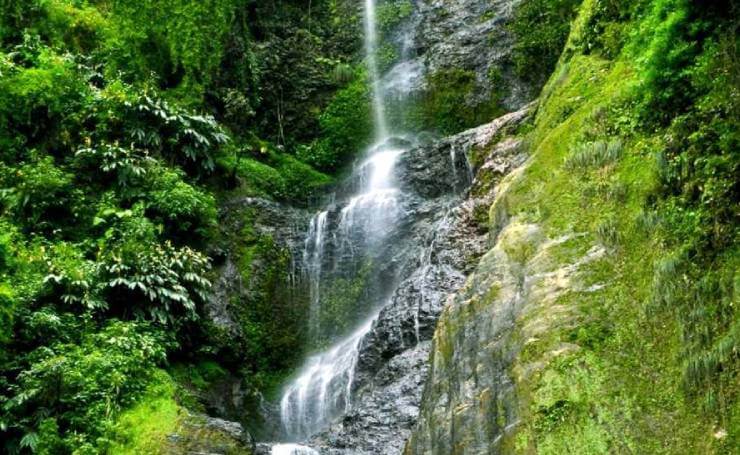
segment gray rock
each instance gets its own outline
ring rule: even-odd
[[[399,454],[417,422],[421,406],[421,392],[428,375],[428,360],[432,345],[431,341],[440,314],[463,285],[489,244],[488,229],[475,219],[476,204],[488,196],[470,191],[469,187],[484,179],[493,187],[524,162],[526,155],[520,143],[499,134],[525,120],[531,106],[482,126],[411,150],[402,159],[397,168],[398,179],[405,187],[406,222],[378,254],[382,263],[395,263],[397,282],[371,331],[362,341],[356,372],[351,410],[332,427],[312,438],[307,444],[323,454]],[[483,152],[484,162],[474,170],[468,163],[468,156],[474,151]],[[457,152],[456,159],[451,159],[450,150],[453,146]]]
[[[383,86],[391,98],[407,96],[411,93],[423,91],[427,86],[427,77],[442,70],[452,69],[471,71],[476,75],[476,88],[467,96],[470,107],[491,101],[494,90],[503,97],[501,103],[503,108],[510,111],[518,110],[535,96],[535,89],[516,75],[510,61],[514,41],[507,27],[520,0],[415,0],[414,5],[414,14],[386,39],[402,52],[402,63],[388,72],[383,79]]]

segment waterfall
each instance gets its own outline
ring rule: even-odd
[[[327,426],[337,414],[346,410],[351,402],[351,388],[361,340],[371,327],[374,318],[369,320],[353,333],[326,352],[315,355],[309,359],[296,380],[292,382],[286,390],[281,400],[280,407],[282,424],[287,436],[295,439],[311,435]]]
[[[326,223],[328,215],[328,211],[322,211],[312,218],[309,226],[309,230],[304,243],[303,260],[304,269],[306,273],[309,285],[309,299],[310,303],[309,312],[309,338],[314,341],[318,335],[319,325],[320,285],[323,257],[325,237]]]
[[[385,115],[383,91],[379,75],[376,56],[377,44],[377,30],[375,16],[375,0],[365,0],[365,16],[364,14],[365,32],[364,43],[369,77],[372,87],[372,101],[374,118],[375,136],[376,142],[380,142],[388,137],[388,132]]]
[[[321,283],[329,271],[323,271],[325,255],[331,252],[334,258],[352,257],[356,254],[366,256],[393,230],[403,213],[400,201],[400,191],[395,180],[394,171],[397,160],[405,150],[404,141],[390,137],[385,118],[383,88],[380,81],[375,54],[377,46],[374,0],[365,0],[365,51],[373,97],[372,103],[376,142],[365,153],[364,159],[353,171],[351,179],[355,183],[356,193],[337,203],[341,210],[322,210],[312,218],[304,244],[303,263],[309,286],[310,311],[309,318],[310,335],[314,341],[321,330]],[[351,406],[354,378],[362,341],[371,329],[381,308],[368,308],[371,317],[358,326],[351,334],[324,351],[310,357],[293,380],[285,387],[280,403],[280,415],[284,436],[291,441],[302,441],[328,427],[334,420],[348,411]],[[273,447],[273,454],[309,453],[301,446],[282,444]],[[334,247],[337,251],[326,251]]]
[[[354,376],[361,341],[370,330],[379,309],[372,316],[349,336],[325,351],[310,357],[297,376],[285,389],[280,404],[281,421],[285,435],[292,440],[301,440],[327,427],[334,419],[349,410]],[[338,228],[334,234],[337,238],[337,247],[341,249],[351,248],[355,238],[360,238],[364,241],[360,246],[369,250],[392,229],[401,213],[398,198],[400,191],[396,186],[393,172],[397,159],[405,151],[390,144],[386,141],[369,149],[365,160],[354,170],[353,177],[356,181],[363,182],[359,187],[359,194],[353,195],[339,213]],[[312,219],[305,242],[303,257],[309,280],[310,308],[309,324],[312,332],[320,330],[318,321],[321,308],[321,299],[319,293],[327,224],[329,211],[322,211]]]

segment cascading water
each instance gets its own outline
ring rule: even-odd
[[[376,144],[368,149],[365,160],[354,170],[352,178],[357,184],[357,193],[348,199],[338,214],[337,229],[332,234],[336,254],[343,257],[366,253],[392,229],[402,213],[399,203],[399,192],[394,177],[394,168],[399,157],[405,150],[401,141],[390,139],[385,114],[383,88],[380,81],[375,55],[377,44],[374,0],[365,0],[365,49],[373,96],[372,103]],[[347,337],[323,352],[310,357],[298,375],[285,389],[280,405],[281,421],[285,437],[293,441],[303,440],[327,427],[333,420],[347,411],[351,404],[354,375],[362,340],[370,330],[379,309],[375,309],[374,315]],[[303,256],[304,267],[309,284],[310,311],[309,320],[310,333],[314,341],[320,326],[322,269],[327,248],[327,226],[332,215],[328,209],[315,215],[311,222],[305,244]],[[273,446],[273,455],[289,453],[286,445]],[[363,239],[359,245],[354,239]],[[359,248],[367,251],[353,251]]]
[[[303,261],[305,270],[309,284],[309,299],[310,303],[309,312],[309,338],[313,340],[316,338],[319,327],[320,284],[325,238],[326,224],[328,213],[327,211],[322,211],[312,218],[307,236],[304,243]]]
[[[326,351],[311,357],[307,362],[296,379],[286,388],[280,404],[281,421],[286,436],[292,440],[299,440],[320,431],[350,407],[354,372],[361,341],[372,327],[373,316],[348,337]],[[370,149],[367,159],[355,171],[355,179],[365,183],[360,185],[360,194],[351,197],[339,214],[339,225],[335,235],[340,237],[336,242],[340,250],[352,247],[352,238],[360,237],[364,240],[363,247],[370,247],[391,229],[400,212],[397,198],[399,190],[393,186],[393,170],[396,160],[403,150],[383,144]],[[319,293],[325,241],[328,211],[322,211],[312,219],[306,241],[304,259],[308,274],[311,305],[310,324],[313,331],[318,330],[318,322],[314,322],[318,317],[321,301]]]

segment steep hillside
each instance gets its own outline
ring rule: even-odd
[[[740,447],[740,408],[738,404],[738,286],[738,95],[740,70],[736,40],[738,8],[734,2],[715,2],[711,7],[685,1],[604,2],[588,0],[583,3],[558,66],[541,95],[532,129],[521,133],[532,155],[524,170],[499,185],[490,213],[493,248],[485,255],[463,289],[445,309],[435,332],[430,375],[423,395],[421,418],[404,453],[736,453]]]

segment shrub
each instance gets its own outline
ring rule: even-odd
[[[113,311],[123,316],[152,321],[158,324],[178,327],[187,321],[197,319],[197,304],[205,301],[211,284],[205,277],[211,263],[207,257],[188,247],[177,248],[167,241],[163,245],[143,244],[133,241],[128,241],[110,253],[104,263],[102,273],[107,297]]]
[[[131,186],[139,181],[147,172],[149,167],[154,163],[154,159],[150,157],[148,151],[137,149],[130,145],[127,147],[122,147],[117,144],[103,143],[95,147],[85,147],[80,149],[76,152],[76,156],[82,161],[96,168],[104,174],[115,175],[118,185],[125,188]]]
[[[574,19],[581,1],[577,0],[527,0],[519,3],[514,12],[513,20],[509,26],[515,38],[515,42],[512,51],[512,59],[516,73],[521,78],[531,83],[537,88],[541,88],[551,74],[567,40],[570,29],[570,23]]]
[[[62,303],[77,311],[91,311],[107,309],[107,303],[100,297],[101,285],[99,277],[99,265],[93,261],[85,259],[80,249],[68,243],[59,243],[51,246],[45,253],[45,260],[48,272],[44,279],[44,283],[47,287],[47,296],[53,300],[58,298]]]
[[[95,441],[94,437],[104,431],[106,423],[144,391],[155,367],[165,361],[166,348],[173,346],[162,334],[141,323],[111,321],[99,332],[85,336],[79,344],[58,344],[38,349],[29,356],[30,362],[20,373],[16,382],[11,388],[13,395],[3,408],[3,419],[11,431],[24,434],[20,444],[28,446],[42,453],[69,453]],[[54,416],[53,420],[45,419],[50,415]]]
[[[168,235],[174,239],[186,240],[195,234],[198,240],[205,239],[216,224],[216,204],[213,196],[185,182],[182,173],[162,167],[155,167],[152,171],[151,187],[145,195],[147,203],[147,212],[151,219],[162,222]]]
[[[337,92],[329,104],[319,117],[320,128],[322,132],[321,139],[310,146],[300,149],[298,158],[324,171],[332,171],[347,163],[358,153],[370,144],[372,132],[372,123],[370,111],[370,93],[366,75],[361,72],[348,86]]]
[[[55,165],[51,157],[47,156],[37,161],[20,166],[11,178],[9,183],[14,193],[11,202],[11,207],[17,218],[26,226],[31,227],[37,231],[53,229],[54,225],[71,216],[71,209],[73,186],[73,176]]]
[[[195,114],[179,107],[174,106],[163,100],[153,98],[147,95],[141,95],[130,101],[125,101],[124,115],[131,124],[125,125],[130,141],[144,149],[157,150],[165,160],[173,164],[178,164],[199,173],[210,173],[215,169],[214,155],[218,148],[229,141],[229,137],[212,116]]]
[[[410,16],[413,12],[413,5],[410,0],[391,0],[378,5],[376,13],[376,20],[380,29],[385,33],[391,30]]]
[[[23,138],[21,144],[14,144],[13,150],[3,150],[3,158],[14,160],[27,149],[43,146],[47,148],[56,144],[60,138],[58,134],[68,134],[67,127],[68,117],[70,113],[79,107],[88,91],[86,84],[76,74],[73,63],[70,58],[57,56],[47,48],[42,48],[33,67],[25,68],[18,66],[6,77],[0,78],[0,132],[10,138],[18,136]]]
[[[15,308],[15,297],[12,287],[6,283],[0,283],[0,344],[8,342],[11,338],[13,333],[13,324]]]

